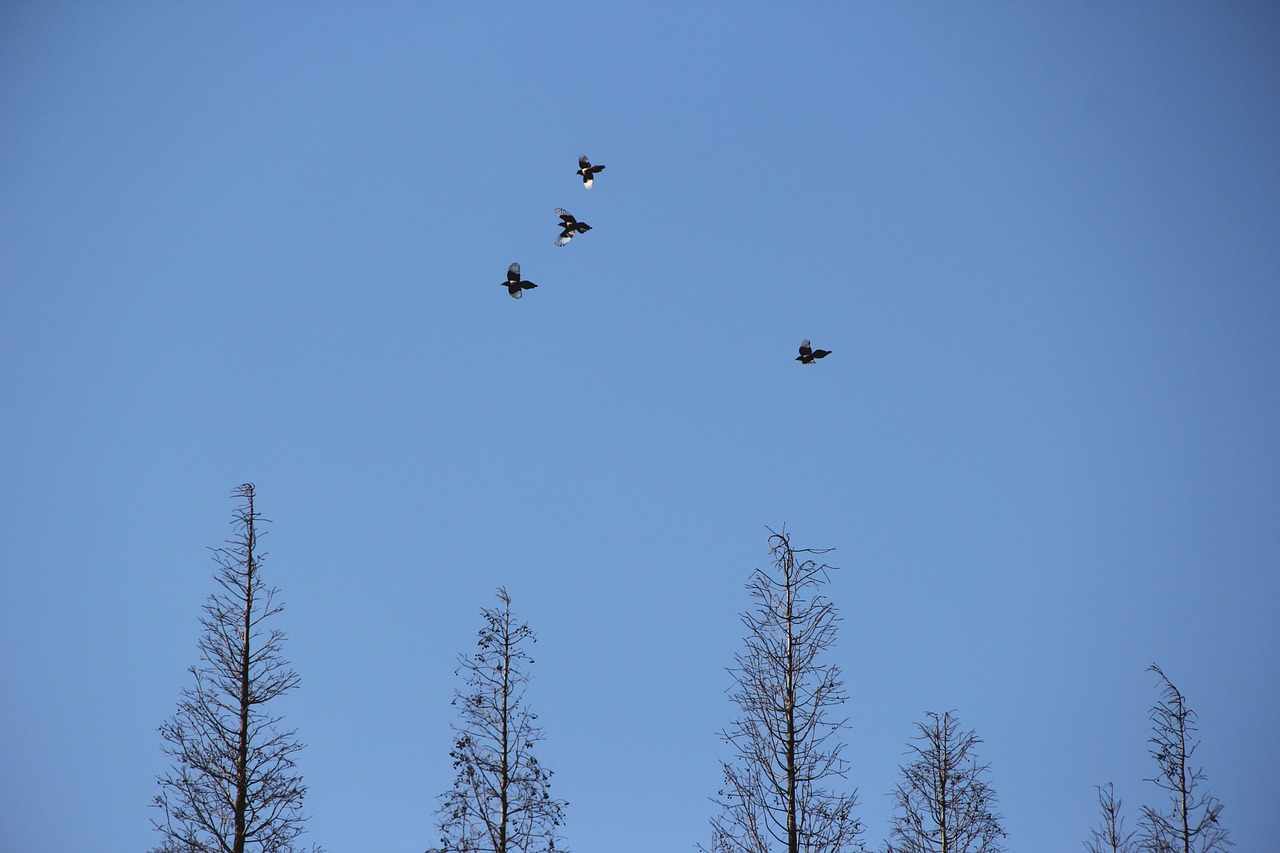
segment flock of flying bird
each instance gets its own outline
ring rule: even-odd
[[[556,208],[555,212],[559,216],[561,233],[554,240],[556,246],[565,246],[578,234],[582,234],[592,229],[589,224],[579,221],[571,214],[562,208]],[[507,287],[510,296],[517,299],[521,298],[524,290],[536,288],[536,284],[521,277],[520,263],[512,263],[508,268],[506,280],[502,284]],[[584,188],[590,190],[594,186],[595,175],[606,169],[604,165],[592,165],[587,157],[584,155],[579,157],[579,167],[576,174],[582,177]],[[804,364],[812,364],[830,354],[830,350],[812,348],[810,340],[804,339],[799,348],[799,355],[794,359]]]

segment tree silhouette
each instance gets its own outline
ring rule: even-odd
[[[303,831],[302,805],[306,790],[292,757],[304,746],[265,709],[268,703],[298,687],[299,678],[280,654],[285,634],[264,624],[283,610],[275,600],[278,590],[264,586],[259,569],[263,555],[257,550],[258,526],[263,519],[254,507],[254,486],[246,483],[232,493],[243,501],[232,517],[235,534],[225,548],[212,548],[218,569],[214,577],[220,589],[206,601],[200,621],[203,631],[198,643],[200,663],[189,668],[195,684],[183,690],[176,714],[159,727],[166,753],[174,759],[173,767],[157,779],[161,789],[152,802],[163,814],[151,823],[165,838],[155,853],[293,853],[295,840]]]
[[[834,643],[838,616],[835,606],[819,593],[831,568],[812,559],[831,550],[794,549],[784,526],[782,533],[770,530],[769,545],[774,561],[772,571],[755,570],[747,586],[755,606],[740,617],[747,629],[746,650],[736,655],[736,667],[729,670],[737,684],[732,695],[741,715],[721,736],[737,752],[733,762],[721,762],[725,781],[717,799],[722,812],[712,820],[711,853],[767,853],[777,846],[791,853],[834,853],[861,849],[861,822],[851,815],[857,804],[856,791],[838,795],[824,785],[847,771],[837,734],[845,722],[829,716],[845,699],[839,667],[820,660]]]
[[[893,793],[896,809],[891,828],[891,841],[887,846],[888,853],[998,853],[1004,849],[999,840],[1005,836],[998,815],[994,813],[995,794],[983,777],[989,766],[977,763],[973,748],[982,742],[973,731],[962,733],[952,712],[927,712],[928,722],[916,723],[920,733],[909,746],[909,754],[914,754],[915,759],[901,770],[903,778]]]
[[[1219,822],[1223,806],[1216,798],[1197,789],[1207,778],[1202,769],[1192,767],[1191,761],[1200,741],[1192,741],[1197,730],[1196,713],[1187,707],[1183,695],[1154,662],[1147,670],[1157,674],[1163,686],[1162,697],[1150,711],[1153,730],[1150,753],[1159,766],[1159,774],[1150,780],[1170,795],[1166,811],[1144,806],[1142,810],[1142,847],[1155,853],[1212,853],[1234,845]]]
[[[1134,849],[1132,840],[1136,832],[1125,833],[1121,813],[1122,800],[1114,796],[1114,783],[1109,783],[1105,786],[1098,786],[1097,792],[1101,815],[1101,826],[1090,830],[1090,840],[1084,843],[1088,853],[1131,853]]]
[[[552,798],[549,790],[552,773],[541,766],[531,749],[544,737],[535,723],[537,718],[524,701],[529,678],[525,668],[534,662],[526,648],[537,639],[527,625],[515,621],[506,589],[496,591],[502,607],[482,610],[485,626],[479,631],[478,650],[472,657],[459,657],[459,673],[465,673],[465,690],[456,690],[453,704],[461,709],[451,754],[457,774],[452,789],[441,796],[439,828],[441,833],[439,853],[552,853],[557,850],[558,827],[562,826],[565,802]]]

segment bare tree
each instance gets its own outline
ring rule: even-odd
[[[551,771],[543,768],[531,750],[544,736],[524,698],[529,679],[526,667],[534,662],[526,647],[537,639],[528,626],[515,620],[506,589],[496,591],[502,607],[482,610],[485,626],[479,631],[478,650],[472,657],[460,656],[458,672],[465,673],[465,690],[456,690],[453,704],[460,708],[461,722],[454,726],[456,734],[450,755],[457,773],[452,789],[441,796],[439,813],[440,853],[552,853],[557,850],[558,829],[563,823],[562,809],[568,804],[549,795]]]
[[[174,759],[173,767],[157,779],[161,789],[152,803],[163,815],[151,822],[164,839],[155,853],[293,853],[305,819],[301,810],[306,790],[293,758],[303,747],[292,730],[280,729],[281,718],[266,711],[266,704],[298,687],[299,678],[281,654],[285,634],[264,624],[283,610],[275,600],[278,589],[265,587],[259,571],[263,555],[256,549],[261,515],[254,509],[254,485],[244,483],[232,495],[243,500],[233,514],[234,535],[225,548],[212,548],[218,568],[214,578],[221,589],[206,601],[200,621],[203,632],[198,643],[200,663],[189,668],[195,685],[183,689],[176,714],[159,727],[166,753]]]
[[[1207,778],[1202,769],[1193,767],[1191,761],[1200,741],[1193,741],[1197,729],[1195,712],[1187,707],[1183,696],[1157,665],[1153,663],[1147,670],[1157,674],[1163,686],[1161,700],[1149,711],[1154,733],[1148,742],[1152,745],[1150,753],[1159,766],[1159,775],[1149,780],[1168,793],[1170,800],[1166,811],[1144,806],[1142,810],[1142,847],[1155,853],[1212,853],[1235,845],[1219,822],[1223,806],[1216,798],[1197,789]]]
[[[1001,816],[993,812],[997,797],[983,777],[990,766],[978,763],[973,749],[983,741],[972,730],[963,734],[953,712],[927,712],[928,722],[916,723],[920,733],[909,746],[908,755],[914,754],[914,760],[901,769],[903,780],[893,792],[896,810],[891,827],[891,841],[887,846],[888,853],[997,853],[1005,849],[998,840],[1006,836],[1001,825]]]
[[[1123,826],[1124,822],[1121,812],[1122,800],[1114,796],[1114,783],[1109,783],[1105,786],[1098,786],[1097,792],[1101,815],[1101,826],[1090,830],[1091,839],[1084,843],[1088,853],[1131,853],[1135,850],[1133,843],[1134,831],[1126,833]]]
[[[780,533],[770,529],[769,546],[774,561],[772,571],[755,570],[747,586],[755,606],[741,615],[747,630],[746,650],[736,655],[736,667],[729,670],[736,683],[732,695],[741,716],[721,736],[737,752],[733,762],[722,762],[724,781],[717,800],[722,812],[712,820],[712,853],[765,853],[776,848],[792,853],[836,853],[861,849],[862,824],[852,813],[857,804],[856,791],[840,795],[824,787],[835,777],[844,778],[847,769],[837,735],[846,722],[830,716],[846,698],[839,668],[820,659],[834,644],[839,613],[819,591],[833,568],[812,558],[832,550],[795,549],[785,528]]]

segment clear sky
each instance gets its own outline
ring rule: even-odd
[[[6,2],[0,10],[0,848],[7,853],[89,853],[146,849],[156,776],[168,766],[155,728],[172,713],[196,656],[199,607],[214,587],[208,550],[229,536],[233,487],[251,480],[271,527],[265,571],[287,605],[277,622],[303,687],[278,707],[303,741],[311,839],[334,853],[420,851],[433,841],[435,797],[449,785],[452,672],[501,584],[540,638],[529,696],[548,735],[541,753],[568,808],[565,841],[579,853],[681,851],[706,838],[731,709],[726,693],[750,569],[767,563],[765,526],[787,524],[799,546],[836,548],[830,593],[844,615],[835,658],[849,681],[847,753],[871,844],[882,842],[904,745],[926,710],[953,710],[979,733],[1014,851],[1078,851],[1096,817],[1094,786],[1113,780],[1134,824],[1139,804],[1158,802],[1145,745],[1158,661],[1202,717],[1201,760],[1241,851],[1273,846],[1280,784],[1280,565],[1280,7],[1270,3],[451,4]],[[553,246],[559,206],[594,226],[565,248]],[[499,285],[513,260],[538,287],[516,302]],[[574,173],[582,153],[607,167],[588,193]],[[803,337],[834,354],[813,367],[792,360]]]

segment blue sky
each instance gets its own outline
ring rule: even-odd
[[[836,548],[830,593],[845,618],[834,656],[849,681],[847,753],[870,843],[883,840],[904,745],[926,710],[952,710],[981,736],[1014,851],[1078,850],[1096,816],[1093,786],[1113,780],[1130,816],[1157,799],[1145,743],[1158,661],[1202,717],[1201,759],[1240,850],[1262,850],[1272,839],[1278,782],[1280,466],[1280,159],[1280,10],[1268,3],[650,4],[628,9],[524,4],[6,4],[0,14],[0,515],[4,549],[0,621],[0,849],[21,853],[146,849],[155,776],[167,767],[155,728],[172,713],[196,653],[198,608],[214,587],[208,550],[230,535],[231,489],[252,480],[271,527],[266,568],[288,608],[277,621],[304,686],[279,707],[303,739],[311,839],[333,852],[423,850],[434,838],[434,798],[448,786],[453,669],[501,584],[539,636],[530,698],[548,735],[541,755],[568,807],[565,839],[579,853],[687,850],[706,838],[731,709],[726,692],[750,570],[767,562],[765,525],[788,524],[797,545]],[[567,248],[553,246],[557,206],[594,225]],[[513,260],[540,286],[517,303],[499,285]],[[608,167],[588,194],[573,173],[581,153]],[[814,368],[792,361],[802,337],[834,352]]]

